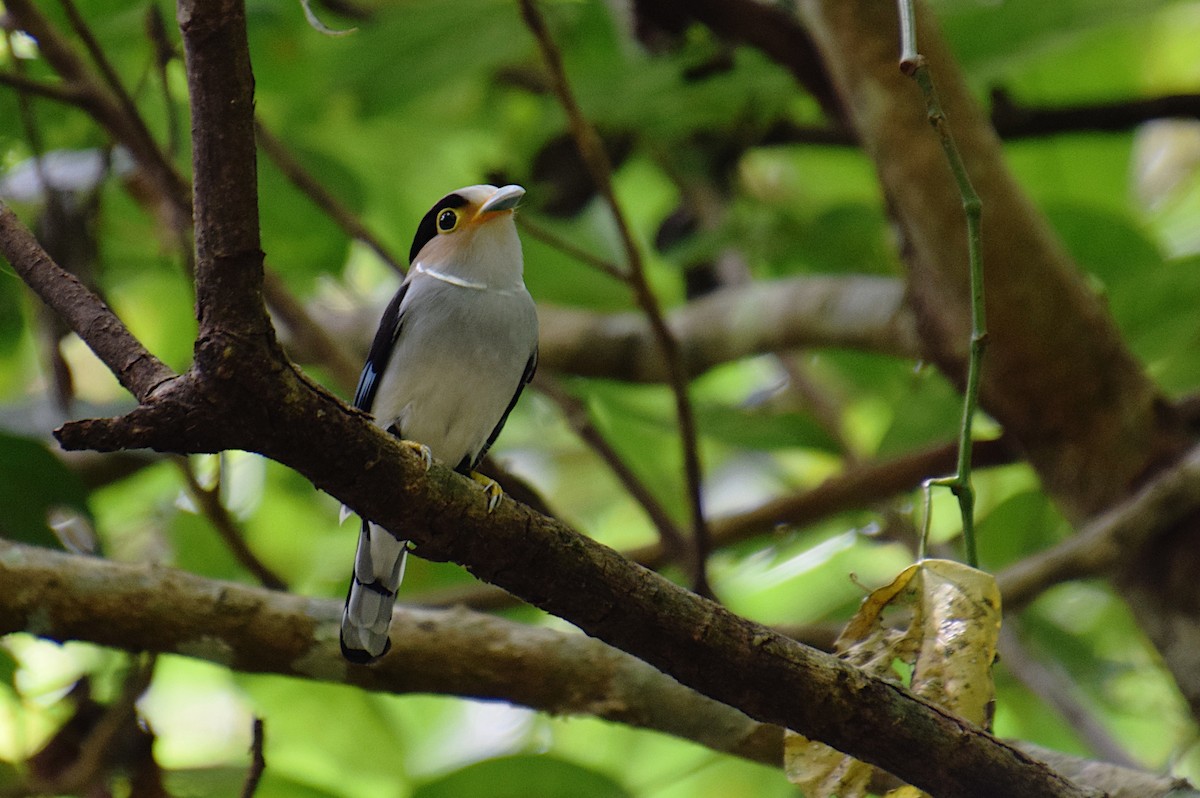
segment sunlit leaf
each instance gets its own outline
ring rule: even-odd
[[[994,687],[991,675],[1000,627],[1000,594],[991,574],[948,560],[926,560],[908,567],[893,582],[870,593],[835,644],[839,656],[876,677],[903,684],[917,694],[980,726],[989,723]],[[824,745],[789,731],[785,743],[785,763],[790,779],[811,794],[853,798],[864,795],[873,769]]]

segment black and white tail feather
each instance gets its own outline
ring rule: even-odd
[[[532,379],[537,363],[537,323],[534,305],[523,284],[520,245],[511,213],[525,191],[518,186],[470,186],[443,197],[422,219],[411,249],[409,274],[383,315],[356,390],[355,406],[375,416],[376,422],[399,437],[423,444],[432,456],[468,475],[496,438],[526,384]],[[369,663],[383,656],[391,647],[388,631],[407,556],[408,542],[385,528],[363,519],[339,636],[343,655],[352,662]]]
[[[391,645],[388,632],[398,589],[403,579],[407,558],[408,542],[397,538],[384,528],[363,519],[356,552],[353,573],[346,600],[341,629],[341,650],[346,659],[358,663],[368,663],[386,654]]]

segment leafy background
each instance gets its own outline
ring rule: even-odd
[[[850,146],[756,144],[775,121],[820,124],[820,111],[783,70],[749,48],[730,49],[696,27],[670,52],[651,54],[635,43],[620,5],[581,1],[545,3],[580,104],[608,139],[625,143],[616,181],[663,305],[685,302],[689,267],[732,247],[757,279],[809,273],[901,275],[872,167]],[[503,178],[529,188],[528,218],[603,258],[619,259],[619,244],[605,211],[594,201],[568,216],[553,213],[556,187],[537,163],[565,129],[555,101],[512,77],[537,72],[537,50],[508,0],[379,4],[351,36],[328,37],[309,27],[298,4],[249,0],[248,13],[260,119],[396,253],[405,254],[415,223],[435,198],[460,185]],[[779,796],[795,794],[781,773],[674,739],[585,718],[550,718],[518,708],[431,696],[388,697],[349,688],[241,673],[179,657],[162,657],[140,709],[156,735],[155,755],[179,795],[236,794],[244,778],[253,716],[266,719],[268,768],[258,796],[503,796],[502,784],[538,796]],[[1196,121],[1123,132],[1061,135],[1010,142],[1009,163],[1106,299],[1130,345],[1171,397],[1184,397],[1200,384],[1200,280],[1195,215],[1200,197]],[[719,367],[694,381],[709,512],[718,517],[815,484],[856,463],[950,440],[959,412],[957,395],[933,369],[871,352],[802,352],[804,370],[837,409],[836,437],[805,406],[788,403],[780,365],[768,355]],[[75,465],[57,456],[47,433],[62,419],[49,401],[35,303],[7,267],[0,278],[0,535],[53,546],[46,511],[65,506],[89,519],[108,557],[159,562],[217,578],[252,581],[198,513],[173,463],[159,460],[106,487],[87,488]],[[985,2],[941,0],[931,6],[981,99],[1001,87],[1024,105],[1065,105],[1194,92],[1200,87],[1200,3],[1099,0]],[[1100,582],[1075,582],[1052,588],[1019,617],[1025,654],[1045,667],[1112,746],[1143,766],[1200,777],[1196,727],[1175,687],[1119,600]],[[790,528],[714,553],[712,585],[727,606],[757,620],[796,628],[847,617],[868,587],[885,582],[912,559],[903,534],[916,496]],[[254,551],[298,593],[343,596],[355,536],[337,525],[337,504],[294,473],[251,455],[230,452],[223,463],[225,499]],[[99,282],[108,300],[146,345],[174,368],[186,368],[195,329],[184,263],[159,223],[114,179],[101,190]],[[535,486],[564,518],[597,539],[622,549],[655,542],[654,527],[547,398],[534,392],[516,410],[494,453]],[[390,295],[398,277],[312,205],[266,157],[260,157],[262,232],[268,262],[299,296],[333,307],[363,307]],[[83,644],[60,645],[15,634],[0,644],[0,758],[17,768],[72,712],[63,692],[86,674],[101,699],[116,693],[127,655]],[[678,520],[687,517],[671,399],[667,388],[569,377],[567,389],[585,402],[591,421]],[[1045,547],[1069,531],[1027,467],[1016,464],[978,473],[981,559],[992,570]],[[147,2],[78,2],[160,142],[186,127],[185,75],[178,59],[167,68],[170,103],[156,86],[144,30]],[[539,303],[610,312],[633,307],[624,286],[526,234],[526,281]],[[1002,661],[997,669],[996,732],[1087,756],[1109,754]],[[703,173],[719,152],[732,152],[718,221],[662,252],[653,243],[688,182]],[[64,347],[77,387],[76,416],[115,413],[130,400],[78,341]],[[82,113],[40,100],[35,109],[44,149],[83,150],[107,143]],[[402,599],[416,602],[473,582],[460,568],[412,561]],[[8,170],[32,155],[12,91],[0,90],[0,166]],[[49,77],[32,44],[18,36],[3,44],[0,63]],[[958,510],[946,499],[935,506],[935,538],[952,542]],[[728,64],[697,81],[684,76],[713,62]],[[508,612],[532,623],[551,623],[527,608]],[[214,470],[213,458],[195,458],[202,473]],[[1176,158],[1156,172],[1152,156]]]

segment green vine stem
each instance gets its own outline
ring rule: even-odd
[[[913,0],[898,0],[901,34],[900,71],[914,79],[924,96],[928,120],[938,135],[960,193],[966,219],[971,303],[971,336],[958,451],[957,472],[952,476],[928,480],[924,483],[925,508],[918,556],[924,558],[929,527],[931,492],[934,486],[948,486],[958,500],[961,511],[966,562],[973,567],[978,565],[974,529],[975,494],[971,479],[972,423],[977,409],[981,363],[987,340],[984,298],[981,234],[981,201],[970,180],[943,111],[926,60],[917,50],[915,16]]]

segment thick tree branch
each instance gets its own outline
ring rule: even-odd
[[[939,92],[967,168],[986,209],[984,253],[990,345],[980,396],[982,405],[1021,446],[1046,489],[1072,520],[1080,521],[1116,505],[1152,475],[1180,457],[1192,445],[1192,436],[1129,350],[1103,304],[1006,167],[999,143],[924,8],[918,16],[922,49],[938,78]],[[851,120],[877,170],[905,241],[912,304],[930,358],[951,377],[961,379],[969,334],[966,270],[957,254],[965,250],[961,202],[945,171],[936,137],[929,134],[923,108],[896,70],[896,22],[893,8],[860,0],[804,0],[798,7],[851,111]],[[1139,551],[1125,557],[1118,584],[1147,633],[1159,648],[1196,714],[1200,717],[1200,649],[1190,643],[1200,632],[1200,605],[1194,589],[1200,525],[1194,515],[1158,533]]]
[[[0,591],[0,635],[23,630],[55,640],[81,640],[133,652],[172,653],[208,660],[248,673],[267,673],[346,684],[392,694],[433,693],[501,700],[555,715],[586,715],[680,737],[717,750],[776,767],[781,765],[782,728],[753,721],[738,711],[688,689],[643,662],[586,636],[525,625],[460,609],[445,611],[402,609],[393,618],[397,652],[370,669],[350,667],[341,659],[336,640],[341,601],[309,598],[199,577],[169,568],[117,563],[0,541],[0,581],[19,589]],[[1078,782],[1121,795],[1149,798],[1189,786],[1185,782],[1088,761],[1018,744],[1036,758],[1079,774]]]
[[[1180,452],[1161,395],[1124,344],[1111,317],[1005,165],[999,141],[974,100],[924,6],[918,10],[919,41],[939,84],[939,93],[970,176],[986,207],[984,258],[991,345],[981,387],[981,403],[1023,447],[1048,490],[1076,520],[1117,500],[1155,464]],[[962,201],[947,170],[937,137],[930,133],[923,103],[897,68],[897,20],[891,5],[837,0],[807,0],[800,5],[802,19],[817,42],[852,113],[852,121],[877,171],[906,240],[910,298],[929,357],[955,379],[963,379],[970,329]]]
[[[633,654],[702,693],[736,707],[760,721],[788,726],[874,763],[935,794],[1059,796],[1084,794],[989,735],[907,694],[902,688],[869,678],[839,660],[800,645],[681,588],[562,525],[506,500],[490,515],[478,485],[437,464],[427,472],[418,458],[361,416],[286,370],[265,371],[256,362],[230,374],[254,381],[208,390],[177,379],[169,393],[126,419],[67,426],[58,433],[66,445],[139,446],[180,451],[237,448],[258,451],[298,470],[321,488],[387,528],[405,530],[423,557],[459,561],[476,574],[571,622],[592,635]],[[890,735],[863,734],[863,729],[901,729]],[[927,755],[914,758],[910,752],[919,746]]]
[[[957,444],[952,442],[885,460],[860,463],[810,489],[777,498],[745,512],[713,519],[712,526],[714,547],[721,548],[771,533],[781,528],[793,529],[810,525],[839,513],[857,509],[867,509],[905,492],[916,490],[928,478],[949,472],[953,468],[957,454]],[[445,590],[422,598],[423,603],[433,606],[450,606],[462,604],[479,609],[493,609],[512,605],[515,599],[509,594],[488,584]],[[1018,457],[1004,438],[976,442],[973,455],[976,466],[993,466],[1014,462]],[[668,549],[659,542],[623,552],[626,557],[648,568],[659,569],[668,561]]]
[[[757,723],[738,711],[693,692],[643,662],[586,636],[538,628],[464,610],[402,610],[394,616],[392,632],[396,652],[371,668],[351,667],[341,656],[336,637],[343,602],[331,599],[314,599],[203,578],[167,568],[117,563],[0,542],[0,581],[19,588],[0,592],[0,635],[22,630],[57,640],[84,640],[124,650],[182,654],[212,661],[246,672],[269,673],[349,684],[376,691],[396,693],[439,693],[509,701],[555,715],[588,715],[666,733],[773,766],[781,765],[781,729]]]
[[[179,0],[178,19],[183,36],[193,122],[192,134],[197,307],[202,337],[215,328],[238,335],[274,337],[262,299],[263,255],[261,250],[257,196],[255,131],[253,121],[253,82],[246,33],[244,8],[239,1]]]

